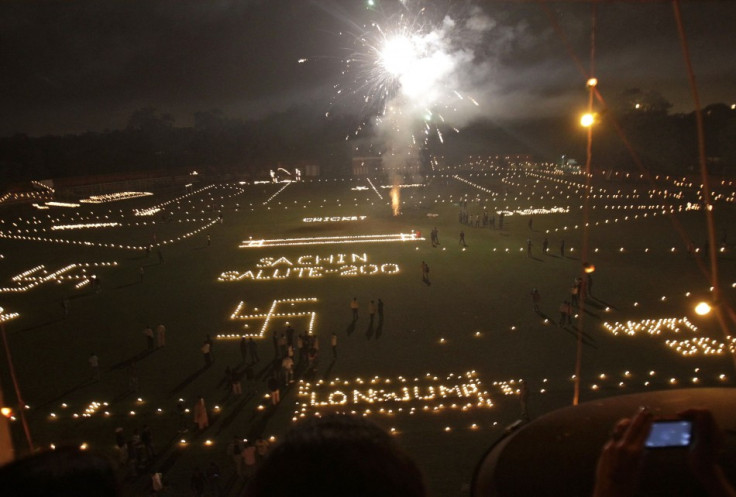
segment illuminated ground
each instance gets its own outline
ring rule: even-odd
[[[4,207],[0,229],[0,307],[21,314],[6,325],[35,445],[84,443],[113,455],[114,429],[122,426],[127,434],[146,423],[152,426],[158,454],[155,467],[164,472],[174,495],[187,491],[191,469],[217,461],[232,495],[238,487],[225,448],[231,436],[280,436],[298,413],[309,415],[331,409],[327,400],[346,403],[339,408],[365,413],[394,433],[420,463],[433,496],[459,495],[481,454],[521,413],[513,382],[524,376],[530,383],[530,412],[533,417],[572,402],[576,329],[557,326],[558,310],[581,266],[580,178],[533,173],[481,172],[464,169],[433,177],[426,186],[412,185],[401,190],[402,216],[392,216],[389,193],[378,180],[325,180],[286,185],[228,185],[168,192],[116,202],[40,211],[27,207]],[[733,365],[726,354],[704,355],[728,346],[713,316],[697,317],[692,307],[708,295],[708,283],[663,210],[663,190],[696,247],[704,245],[705,229],[702,212],[685,210],[695,192],[663,177],[651,196],[647,184],[598,183],[590,227],[594,285],[584,321],[582,400],[646,390],[698,385],[732,385]],[[267,360],[273,357],[272,332],[282,332],[288,319],[299,332],[310,326],[322,340],[318,376],[325,384],[303,384],[306,396],[297,399],[297,383],[273,411],[264,397]],[[234,400],[222,383],[225,366],[243,368],[236,339],[215,339],[213,367],[205,369],[200,346],[206,335],[260,334],[256,389]],[[201,435],[177,435],[176,401],[182,397],[189,408],[200,394],[213,412],[210,428]],[[467,197],[469,214],[508,209],[503,231],[458,224],[459,200]],[[736,234],[731,203],[733,186],[716,187],[724,196],[717,206],[718,236]],[[725,297],[731,301],[736,274],[729,238],[720,262]],[[147,354],[143,327],[166,324],[167,347]],[[417,230],[425,240],[367,242],[350,236],[410,234]],[[368,302],[380,298],[386,303],[384,325],[369,327]],[[91,383],[87,359],[92,351],[99,356],[103,380]],[[273,240],[292,239],[312,243],[316,237],[341,237],[310,245],[282,246]],[[127,388],[134,358],[141,385],[137,395]],[[529,293],[534,286],[541,292],[541,314],[534,314]],[[361,302],[360,317],[353,328],[349,303],[354,295]],[[339,336],[338,359],[332,362],[328,338],[334,332]],[[131,496],[149,482],[141,476],[125,485]],[[531,232],[528,227],[529,215],[516,212],[530,207],[557,211],[534,214]],[[93,271],[102,282],[99,294],[84,282]],[[152,216],[133,216],[133,208],[162,207]],[[3,360],[3,390],[8,401],[12,389]],[[430,264],[430,285],[422,282],[420,261]],[[155,241],[165,260],[160,264],[156,246],[148,257],[141,248]],[[441,245],[433,249],[428,236],[436,225]],[[628,322],[617,336],[602,326]],[[15,422],[17,447],[24,448],[23,432]],[[549,237],[549,255],[541,254],[543,237]],[[468,245],[464,251],[457,241],[462,229]],[[533,242],[532,258],[526,256],[527,237]],[[675,348],[694,345],[690,357]],[[69,316],[64,318],[63,297],[69,298]],[[560,257],[560,240],[566,241],[566,257]],[[105,227],[77,226],[96,223],[119,223]],[[647,335],[652,326],[660,326],[661,334]],[[49,229],[53,225],[71,225],[72,229]],[[93,401],[90,417],[81,415]]]

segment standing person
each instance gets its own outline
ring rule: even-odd
[[[290,356],[285,356],[281,362],[282,369],[282,373],[284,380],[284,385],[287,386],[294,382],[293,375],[294,367],[294,363],[293,358],[289,357]]]
[[[353,321],[357,321],[358,317],[359,303],[358,305],[357,297],[354,297],[350,304],[350,307],[352,311],[352,315]]]
[[[246,477],[248,478],[252,477],[255,472],[256,462],[256,448],[253,444],[246,440],[244,446],[242,454],[244,462],[244,472]]]
[[[91,371],[91,378],[95,381],[100,381],[100,377],[99,360],[97,355],[94,352],[89,355],[88,361]]]
[[[331,345],[333,354],[333,358],[336,359],[337,357],[337,337],[336,333],[333,332],[331,336]]]
[[[572,324],[571,316],[572,312],[571,306],[569,301],[565,300],[560,306],[559,311],[560,309],[560,317],[559,326],[564,326],[566,322],[568,324]]]
[[[527,384],[525,380],[521,378],[520,382],[519,395],[520,404],[521,408],[521,417],[525,420],[529,421],[528,406],[528,402],[529,392]]]
[[[228,446],[228,455],[230,455],[234,463],[237,476],[242,476],[243,474],[243,446],[242,442],[238,436],[233,436],[232,440]]]
[[[137,428],[133,430],[133,434],[128,442],[128,449],[131,460],[132,469],[138,474],[139,470],[142,469],[145,464],[144,455],[145,451],[140,436],[139,430]]]
[[[155,455],[155,451],[153,446],[152,435],[152,431],[148,425],[143,425],[141,432],[141,441],[143,445],[148,459],[151,460]]]
[[[369,310],[370,326],[372,326],[374,322],[374,319],[376,311],[376,305],[375,303],[372,299],[369,304]]]
[[[205,341],[209,346],[210,358],[211,356],[212,361],[214,361],[214,345],[209,333],[206,336]]]
[[[459,237],[459,245],[461,245],[464,247],[466,247],[465,236],[464,231],[461,231]]]
[[[592,274],[590,273],[586,273],[586,282],[585,286],[586,294],[592,298],[593,298],[592,291],[592,287],[593,283]]]
[[[255,443],[256,452],[256,456],[258,463],[263,462],[267,455],[270,447],[268,440],[259,437]]]
[[[246,362],[248,354],[248,343],[245,337],[246,336],[241,336],[241,339],[239,343],[239,348],[241,356],[241,360],[242,362]]]
[[[242,385],[239,376],[235,370],[231,370],[228,379],[230,383],[231,391],[233,395],[238,396],[242,394]]]
[[[282,332],[278,339],[278,341],[279,357],[284,358],[287,354],[287,339],[285,334],[283,333]]]
[[[287,345],[289,346],[293,346],[294,344],[294,337],[295,331],[291,325],[288,325],[286,332]]]
[[[560,256],[564,258],[565,256],[565,240],[563,239],[560,244]]]
[[[205,363],[205,367],[211,365],[212,361],[211,354],[211,347],[210,343],[206,340],[205,340],[202,345],[201,349]]]
[[[575,306],[575,307],[579,307],[578,298],[579,291],[579,287],[577,283],[577,278],[576,280],[571,288],[570,292],[571,300],[571,304]]]
[[[424,282],[428,282],[429,280],[429,274],[430,270],[428,264],[424,261],[422,261],[422,278]]]
[[[156,335],[157,347],[160,348],[165,346],[166,340],[166,329],[164,325],[163,324],[159,324],[156,328]]]
[[[190,479],[190,487],[195,497],[203,497],[205,489],[205,477],[201,470],[197,466],[194,470]]]
[[[548,253],[549,243],[547,237],[545,237],[542,244],[543,252],[546,256]]]
[[[280,401],[280,397],[279,382],[275,376],[271,375],[267,381],[267,386],[269,390],[272,403],[273,406],[277,405]]]
[[[144,328],[143,333],[146,337],[147,349],[152,350],[154,347],[154,334],[153,330],[150,326],[146,326],[146,328]]]
[[[204,398],[201,395],[196,402],[193,409],[194,415],[194,421],[200,431],[202,431],[208,427],[209,423],[208,414]]]
[[[260,437],[256,440],[255,445],[256,459],[258,463],[262,463],[266,457],[268,453],[270,446],[269,441]]]
[[[533,305],[533,309],[536,313],[540,311],[539,306],[539,304],[541,300],[541,296],[536,288],[533,288],[531,292],[531,297]]]
[[[124,433],[124,431],[122,427],[117,427],[115,430],[115,442],[118,449],[122,449],[126,444]]]
[[[383,301],[379,298],[377,301],[377,311],[379,320],[379,324],[383,324],[384,314],[384,305]]]
[[[158,496],[164,490],[164,486],[162,477],[162,473],[159,472],[155,472],[151,474],[152,495]]]
[[[207,234],[207,246],[211,246],[211,235],[209,234]]]
[[[307,359],[308,363],[307,368],[307,375],[313,375],[316,371],[318,355],[318,349],[314,347],[310,347],[307,354]]]
[[[527,239],[527,257],[530,258],[532,257],[532,243],[531,239]]]
[[[226,388],[230,389],[232,385],[232,376],[233,370],[228,366],[226,366],[224,373],[224,378],[220,383],[220,384],[224,383],[226,384]]]
[[[298,359],[299,363],[302,363],[306,355],[306,353],[305,338],[303,334],[299,333],[297,336],[297,341]]]
[[[577,293],[578,299],[582,300],[583,302],[585,299],[585,288],[583,284],[583,279],[579,277],[574,278],[574,284],[577,288]]]
[[[249,357],[251,362],[255,363],[259,362],[259,357],[257,348],[257,344],[255,342],[252,337],[249,337],[248,342],[248,349]]]

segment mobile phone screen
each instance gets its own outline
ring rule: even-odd
[[[645,443],[645,447],[652,448],[685,447],[690,445],[692,433],[692,425],[691,421],[685,420],[667,420],[665,421],[655,421],[652,425],[649,435]]]

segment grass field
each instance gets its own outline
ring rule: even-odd
[[[463,495],[479,457],[521,413],[516,382],[524,377],[530,385],[529,409],[532,418],[572,403],[577,326],[558,326],[558,308],[581,270],[582,219],[580,177],[534,172],[466,169],[401,189],[401,215],[393,216],[389,192],[378,180],[316,180],[303,183],[195,186],[191,192],[163,191],[151,196],[96,205],[38,211],[29,206],[4,208],[0,228],[0,307],[20,315],[5,326],[35,446],[83,443],[114,456],[114,428],[122,427],[127,435],[146,424],[152,428],[157,455],[152,467],[165,473],[169,495],[188,495],[191,468],[215,462],[222,468],[224,490],[235,496],[243,481],[236,479],[225,447],[232,436],[278,438],[296,417],[334,409],[364,413],[393,433],[422,467],[432,496]],[[697,193],[663,177],[656,186],[611,182],[595,184],[589,231],[594,284],[583,315],[582,401],[647,390],[734,384],[733,362],[726,352],[728,344],[714,316],[695,316],[694,303],[709,297],[709,283],[673,226],[671,216],[700,248],[707,237],[703,212],[685,208]],[[306,330],[311,320],[321,345],[316,377],[283,391],[281,404],[271,409],[265,382],[274,353],[272,333],[282,333],[288,321],[299,333]],[[261,361],[253,366],[257,379],[234,398],[223,381],[226,366],[244,371],[237,341],[217,335],[261,334],[257,339]],[[177,400],[190,408],[201,394],[210,409],[210,426],[205,432],[178,434]],[[402,241],[274,245],[272,240],[418,233],[420,237]],[[460,201],[464,200],[470,215],[506,210],[503,230],[459,224]],[[736,273],[729,238],[719,259],[725,303],[731,303]],[[718,237],[736,232],[731,203],[717,203]],[[149,352],[143,328],[165,324],[167,346]],[[680,319],[669,330],[667,322],[646,323],[615,335],[602,324]],[[368,302],[380,298],[385,304],[385,320],[369,325]],[[144,495],[149,478],[128,476],[125,495]],[[207,334],[214,338],[212,366],[206,368],[200,348]],[[99,356],[102,380],[92,382],[88,357],[93,352]],[[2,362],[5,403],[15,404],[6,362]],[[26,444],[18,419],[12,424],[18,451]],[[310,396],[297,396],[300,387],[319,401],[345,402],[340,405],[310,405]],[[541,293],[540,313],[532,311],[531,288]],[[354,324],[349,304],[354,296],[360,303],[359,319]],[[328,337],[338,335],[338,358],[333,361]],[[98,292],[85,282],[92,272],[102,281]],[[161,208],[153,216],[134,216],[134,209]],[[438,228],[440,245],[434,248],[428,239],[433,226]],[[422,282],[421,261],[430,265],[430,282]],[[131,373],[139,377],[139,391],[130,391]],[[676,214],[663,215],[665,195]],[[459,244],[459,231],[465,231],[466,249]],[[550,247],[547,255],[540,249],[546,236]],[[523,212],[532,208],[567,212]],[[532,257],[527,256],[527,238],[532,242]],[[690,356],[675,350],[690,345]],[[288,299],[317,299],[291,304]],[[93,223],[119,223],[94,228]]]

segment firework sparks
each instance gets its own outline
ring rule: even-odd
[[[391,202],[393,211],[393,215],[396,216],[400,215],[400,189],[398,185],[394,185],[390,192]]]
[[[346,141],[355,141],[357,151],[361,145],[366,148],[365,152],[382,156],[383,169],[394,184],[410,171],[412,175],[420,170],[422,151],[433,143],[444,144],[447,132],[458,132],[458,125],[478,112],[468,110],[479,105],[471,95],[477,63],[475,52],[483,47],[484,32],[493,22],[479,22],[485,15],[477,8],[453,15],[432,11],[414,0],[396,0],[393,14],[384,10],[388,3],[367,5],[372,20],[358,33],[353,35],[354,51],[346,60],[341,73],[342,81],[335,85],[335,102],[357,102],[362,108],[362,118],[352,133],[345,137]],[[394,212],[398,212],[399,192],[398,188],[391,196]]]
[[[481,46],[483,30],[476,27],[490,24],[478,22],[478,10],[459,21],[448,15],[428,14],[426,7],[413,11],[411,2],[403,1],[397,15],[387,15],[377,9],[371,9],[379,18],[355,38],[359,49],[347,60],[343,75],[349,78],[345,85],[337,85],[337,91],[347,90],[362,100],[365,118],[359,130],[378,130],[387,139],[397,135],[404,140],[418,132],[417,127],[433,127],[444,126],[469,105],[478,106],[478,102],[462,88],[462,83],[468,83],[474,63],[474,49]],[[424,131],[425,138],[419,142],[425,146],[430,136],[435,136],[441,141],[442,133]]]

